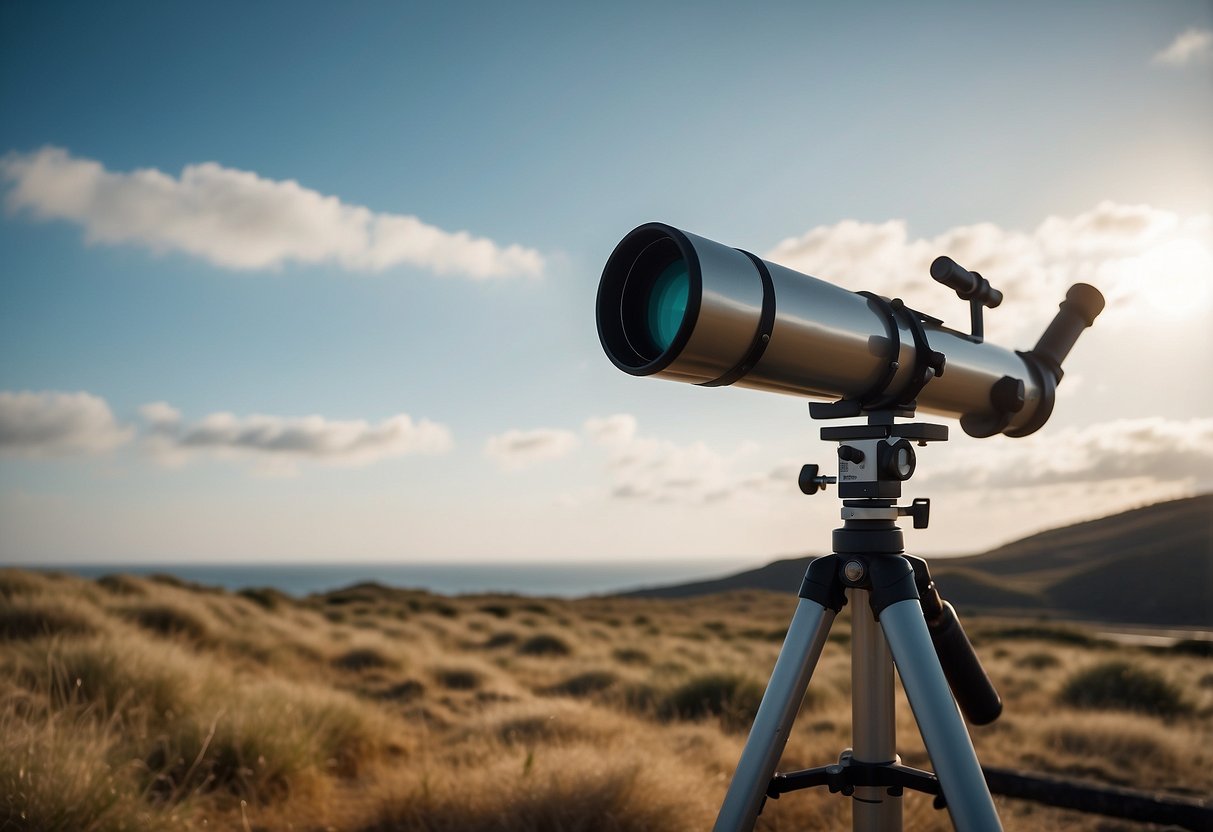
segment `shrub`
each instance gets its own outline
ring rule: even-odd
[[[518,635],[512,632],[503,632],[493,633],[484,643],[483,648],[492,649],[509,646],[517,643],[519,639]]]
[[[1126,710],[1163,716],[1173,716],[1188,712],[1191,708],[1183,699],[1179,688],[1161,676],[1147,669],[1134,666],[1122,661],[1110,661],[1083,670],[1071,676],[1059,694],[1060,702],[1075,707],[1082,707]]]
[[[42,596],[12,598],[0,608],[0,641],[13,640],[27,640],[45,636],[57,636],[90,634],[95,631],[91,618],[65,604],[61,599]]]
[[[144,629],[161,636],[172,638],[181,637],[194,642],[201,643],[209,640],[211,634],[209,626],[201,616],[187,609],[169,603],[148,603],[121,609],[121,615]]]
[[[544,690],[545,693],[578,697],[589,696],[606,690],[617,684],[618,678],[616,674],[608,670],[591,670],[573,676]]]
[[[615,659],[621,663],[629,665],[647,665],[650,661],[649,654],[642,650],[635,648],[617,648],[612,654]]]
[[[1033,670],[1043,670],[1054,667],[1059,666],[1061,662],[1055,655],[1047,652],[1033,652],[1022,656],[1016,663],[1017,666]]]
[[[1171,652],[1183,655],[1194,656],[1204,658],[1213,658],[1213,641],[1209,641],[1192,639],[1180,639],[1169,648]]]
[[[467,668],[442,668],[434,671],[434,677],[438,684],[450,690],[474,690],[482,685],[483,679],[482,674],[475,670]]]
[[[387,668],[397,666],[396,662],[375,648],[367,647],[361,647],[349,650],[332,660],[332,665],[337,668],[356,672],[365,670]]]
[[[258,587],[256,588],[246,588],[239,591],[238,595],[251,601],[266,610],[273,611],[290,604],[292,599],[284,593],[271,587]]]
[[[572,650],[566,642],[554,635],[540,633],[529,638],[518,646],[518,652],[524,655],[539,656],[566,656],[571,654]]]
[[[512,612],[511,608],[502,604],[487,604],[477,607],[480,611],[498,618],[503,619],[509,617]]]
[[[763,686],[751,678],[736,674],[722,673],[711,673],[691,678],[668,692],[660,704],[658,715],[667,718],[698,719],[706,717],[718,717],[725,727],[734,729],[748,726],[752,721],[764,692]]]
[[[288,796],[307,778],[327,772],[348,776],[356,774],[370,754],[380,745],[381,728],[373,712],[350,697],[333,691],[275,680],[236,686],[213,699],[211,707],[200,707],[165,726],[147,760],[152,790],[165,799],[176,800],[193,792],[224,791],[252,801],[263,802]]]
[[[420,681],[409,679],[402,682],[395,684],[378,694],[379,698],[393,701],[406,702],[421,698],[424,694],[426,688]]]

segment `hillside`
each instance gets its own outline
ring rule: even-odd
[[[1033,535],[975,556],[933,560],[931,570],[945,596],[964,610],[1028,611],[1089,620],[1167,626],[1213,627],[1213,494],[1157,504]],[[762,567],[713,580],[639,590],[628,594],[637,597],[691,597],[740,589],[758,589],[794,593],[812,556],[778,560]]]
[[[710,828],[784,636],[795,597],[753,592],[681,600],[605,598],[562,599],[491,595],[448,597],[366,583],[300,599],[262,588],[233,593],[164,576],[109,575],[93,581],[65,574],[0,569],[0,830],[16,832],[211,830],[394,832],[694,832]],[[1213,792],[1213,659],[1192,642],[1159,648],[1111,646],[1080,625],[1027,627],[1001,619],[975,617],[966,622],[1007,710],[1000,722],[971,731],[983,764],[1197,798]],[[850,615],[835,621],[782,760],[785,770],[831,762],[851,741]],[[852,802],[822,787],[769,802],[755,832],[850,828]],[[1010,799],[998,801],[1006,832],[1127,830],[1138,827]],[[930,767],[907,701],[897,696],[898,752],[909,766]],[[905,794],[906,828],[942,832],[953,827],[926,794]]]

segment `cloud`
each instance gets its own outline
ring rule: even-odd
[[[537,251],[516,245],[503,246],[465,231],[449,232],[427,224],[415,216],[381,213],[311,190],[292,180],[275,180],[210,162],[185,166],[178,178],[152,168],[113,173],[94,160],[74,157],[61,148],[45,147],[29,154],[11,153],[0,159],[0,176],[9,184],[8,209],[25,212],[39,220],[64,220],[81,225],[89,242],[140,245],[157,252],[178,251],[226,268],[242,270],[274,269],[289,263],[332,264],[349,271],[377,272],[401,265],[423,268],[439,274],[461,274],[478,280],[511,275],[540,276],[545,260]]]
[[[507,470],[517,470],[541,461],[563,457],[579,444],[578,436],[571,431],[547,428],[530,430],[512,430],[490,437],[486,442],[484,451],[489,458],[494,459],[501,468]]]
[[[977,488],[1015,489],[1066,484],[1105,484],[1119,480],[1142,480],[1157,484],[1182,483],[1203,491],[1213,487],[1213,418],[1169,419],[1160,416],[1132,419],[1121,419],[1014,440],[981,443],[980,447],[966,448],[963,459],[941,466],[921,466],[919,479],[954,490]]]
[[[949,304],[945,290],[929,278],[929,265],[936,256],[945,253],[969,269],[980,272],[1006,295],[1005,308],[986,312],[986,332],[995,338],[1038,335],[1042,324],[1050,320],[1066,290],[1073,282],[1088,282],[1100,289],[1108,300],[1107,318],[1153,310],[1158,316],[1192,314],[1209,307],[1213,296],[1208,275],[1213,272],[1213,214],[1185,217],[1146,205],[1125,205],[1104,201],[1089,211],[1070,217],[1050,216],[1030,232],[1008,230],[989,222],[956,227],[930,238],[913,238],[904,219],[871,224],[849,219],[783,241],[765,255],[768,259],[854,290],[864,289],[902,299],[924,312],[965,320],[963,308]]]
[[[133,438],[133,428],[119,425],[105,400],[85,392],[18,392],[0,391],[0,452],[17,456],[39,457],[97,454],[114,449]]]
[[[718,452],[702,441],[681,443],[639,435],[637,419],[631,414],[615,414],[607,417],[587,419],[583,426],[584,433],[593,443],[607,449],[611,498],[627,500],[640,500],[659,503],[699,503],[719,501],[742,491],[769,487],[772,483],[769,474],[743,474],[735,470],[740,462],[758,447],[753,443],[744,442],[730,453]]]
[[[587,436],[597,444],[610,445],[616,445],[625,444],[634,438],[637,430],[637,422],[634,416],[627,414],[616,414],[603,418],[591,418],[586,421],[583,428]]]
[[[454,445],[447,426],[423,419],[415,422],[408,414],[398,414],[375,424],[362,420],[331,420],[320,416],[290,417],[263,415],[240,417],[224,412],[213,413],[194,423],[184,422],[179,411],[160,401],[140,408],[146,424],[145,445],[161,461],[177,465],[197,456],[207,454],[225,458],[247,458],[255,460],[272,473],[293,473],[296,462],[307,461],[346,466],[363,466],[390,458],[415,454],[439,454],[447,451]]]
[[[1151,62],[1156,65],[1179,67],[1206,63],[1213,59],[1213,30],[1190,28],[1180,34],[1165,48],[1154,55]]]

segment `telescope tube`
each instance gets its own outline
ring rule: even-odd
[[[1077,336],[1102,308],[1102,297],[1094,288],[1078,283],[1039,347],[1047,346],[1047,356],[1012,351],[943,326],[941,322],[873,295],[853,292],[662,223],[647,223],[626,234],[608,259],[599,286],[596,311],[599,338],[608,357],[620,369],[635,376],[653,376],[705,386],[733,385],[803,397],[854,400],[865,406],[903,404],[906,396],[924,410],[958,419],[970,435],[1026,435],[1041,427],[1051,411],[1061,363]],[[924,377],[928,354],[942,354],[944,365]]]

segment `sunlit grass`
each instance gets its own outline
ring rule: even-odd
[[[347,829],[357,832],[476,830],[699,830],[710,828],[796,599],[751,592],[693,600],[449,598],[364,585],[301,601],[271,591],[219,592],[168,580],[113,575],[96,582],[0,570],[0,830]],[[1213,789],[1213,658],[1199,645],[1168,650],[1110,647],[1080,627],[1026,621],[969,621],[984,661],[1007,702],[1003,719],[972,732],[979,754],[989,764],[1041,770],[1105,783],[1200,794]],[[832,632],[784,757],[787,768],[826,764],[849,744],[850,684],[846,614]],[[769,803],[758,826],[765,831],[849,828],[849,801],[820,790]],[[1095,818],[1003,801],[1007,830],[1114,828]],[[898,700],[899,749],[909,765],[929,765],[905,701]],[[906,797],[907,829],[950,829],[925,796]]]

